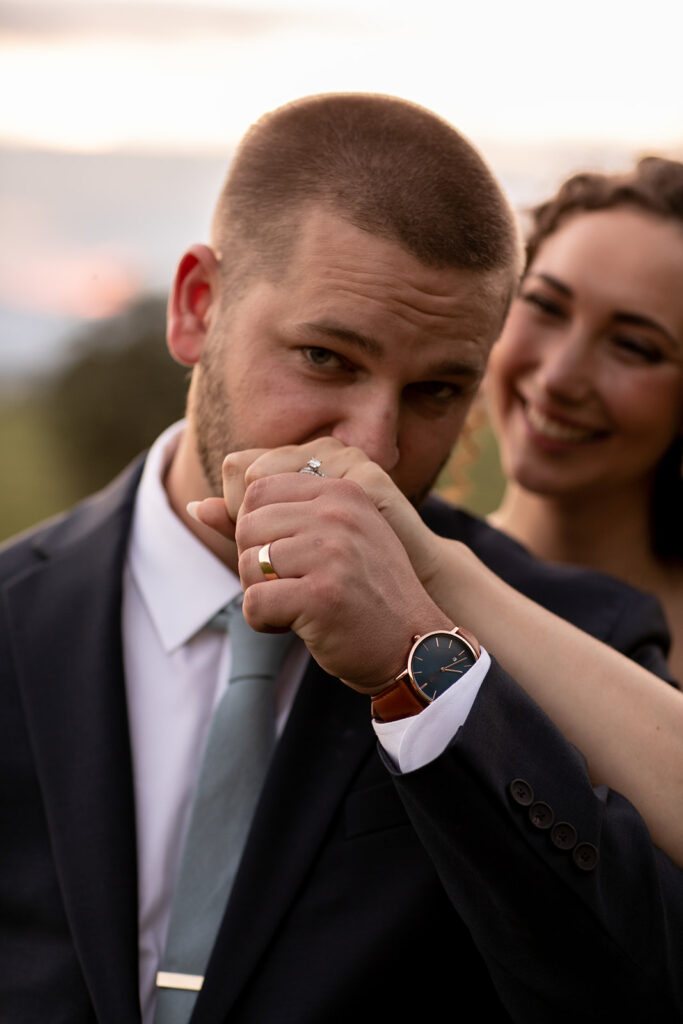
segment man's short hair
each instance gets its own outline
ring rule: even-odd
[[[252,276],[281,277],[307,206],[325,205],[357,227],[400,244],[427,266],[461,268],[476,271],[502,271],[512,288],[518,261],[517,234],[510,208],[491,172],[474,147],[447,122],[418,105],[388,95],[352,94],[320,94],[297,100],[264,115],[248,130],[236,153],[216,207],[212,227],[212,245],[221,259],[231,293]]]

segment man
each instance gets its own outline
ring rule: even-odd
[[[473,709],[408,773],[385,733],[378,753],[366,693],[391,733],[415,715],[393,701],[413,636],[456,627],[421,586],[399,539],[357,486],[329,478],[313,456],[295,473],[275,475],[251,489],[238,523],[237,545],[193,519],[187,503],[220,493],[226,453],[304,444],[329,436],[373,459],[416,504],[425,497],[456,438],[507,308],[518,268],[514,227],[499,189],[470,145],[433,114],[391,98],[341,95],[307,98],[268,115],[245,137],[218,203],[210,247],[194,246],[180,262],[169,305],[168,346],[193,371],[186,424],[159,438],[146,462],[72,514],[3,552],[3,863],[1,1019],[10,1021],[123,1022],[153,1019],[171,990],[191,991],[186,1016],[197,1022],[333,1021],[378,1012],[393,1019],[434,1018],[445,1010],[497,1020],[546,1021],[647,1006],[650,1019],[664,1019],[672,1004],[663,966],[652,966],[614,885],[645,864],[653,874],[647,897],[659,891],[654,856],[643,824],[623,800],[595,797],[582,762],[547,719],[469,637]],[[275,690],[278,738],[230,894],[219,901],[217,929],[201,972],[165,970],[204,771],[201,752],[209,748],[237,640],[209,628],[223,605],[240,592],[238,556],[248,621],[264,630],[292,627],[330,676],[297,643],[284,655]],[[465,539],[517,586],[633,654],[650,659],[660,622],[650,602],[612,583],[537,567],[516,546],[463,516],[437,506],[427,513],[441,532]],[[554,800],[582,839],[579,861],[546,836],[544,816]],[[621,835],[629,845],[625,869],[613,869]]]

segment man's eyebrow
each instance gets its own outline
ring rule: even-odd
[[[452,358],[443,360],[428,367],[422,377],[434,377],[435,379],[455,377],[466,378],[477,380],[482,376],[485,366],[484,362],[471,362],[464,359],[456,359]]]
[[[380,342],[372,337],[334,323],[322,322],[304,322],[296,325],[298,329],[302,329],[309,333],[318,335],[325,339],[338,340],[349,344],[368,354],[375,356],[381,356],[384,350]],[[478,363],[473,363],[464,359],[449,358],[440,361],[429,368],[423,376],[446,377],[465,377],[476,379],[481,377],[484,368]]]
[[[383,352],[383,348],[377,340],[369,336],[332,322],[304,322],[296,325],[298,329],[302,329],[312,334],[316,334],[324,338],[341,341],[351,345],[368,354],[379,357]]]

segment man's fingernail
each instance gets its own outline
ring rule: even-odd
[[[197,514],[197,509],[200,505],[200,501],[192,501],[187,504],[186,509],[187,512],[191,518],[198,522],[201,522]]]

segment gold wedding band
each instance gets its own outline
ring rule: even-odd
[[[270,551],[271,543],[268,543],[260,548],[258,556],[259,565],[266,580],[276,580],[280,578],[275,571],[271,562]]]

